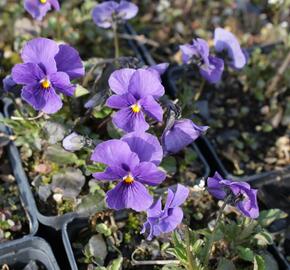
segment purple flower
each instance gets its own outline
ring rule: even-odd
[[[172,231],[182,222],[183,216],[183,212],[180,207],[188,197],[189,192],[188,188],[187,188],[180,184],[177,184],[175,191],[171,188],[168,189],[168,194],[164,209],[162,209],[161,197],[147,210],[147,221],[143,224],[143,228],[141,232],[142,233],[148,232],[148,236],[147,239],[151,241],[154,236],[158,236],[163,233],[168,233]]]
[[[24,7],[27,12],[35,19],[38,20],[42,20],[46,13],[53,8],[58,11],[59,9],[60,11],[60,6],[58,0],[24,0]]]
[[[163,118],[163,112],[162,108],[156,100],[164,94],[164,88],[161,83],[159,76],[158,78],[154,72],[143,69],[136,69],[123,68],[125,69],[118,70],[112,73],[109,79],[109,86],[116,95],[109,97],[106,103],[106,106],[120,110],[114,114],[113,123],[119,128],[127,132],[137,131],[146,131],[149,127],[148,123],[145,120],[145,114],[151,118],[155,119],[157,121],[161,122]]]
[[[160,164],[163,154],[162,149],[157,138],[150,134],[142,132],[134,132],[126,135],[119,140],[114,139],[99,144],[95,149],[91,158],[93,161],[105,164],[107,167],[105,171],[94,173],[93,176],[98,180],[119,181],[115,188],[107,192],[106,199],[109,208],[118,210],[126,208],[131,208],[137,211],[143,211],[147,209],[152,205],[153,199],[144,185],[155,186],[161,183],[165,179],[166,175],[156,167]]]
[[[75,49],[67,45],[59,45],[52,40],[44,38],[37,38],[28,42],[24,47],[21,56],[24,63],[15,65],[12,71],[12,77],[15,82],[23,85],[21,96],[27,102],[36,110],[40,110],[46,113],[51,114],[57,112],[62,106],[61,97],[57,94],[56,90],[65,95],[74,96],[75,86],[71,84],[70,80],[80,77],[84,75],[84,68],[78,53]]]
[[[199,68],[200,73],[202,77],[210,83],[216,83],[220,81],[224,68],[224,63],[222,59],[209,55],[209,47],[206,41],[202,39],[198,38],[193,40],[193,44],[189,44],[181,45],[180,48],[182,52],[182,59],[185,64],[196,64]]]
[[[2,83],[3,81],[3,90],[6,92],[10,91],[16,84],[12,78],[11,75],[7,75],[3,80]]]
[[[75,132],[72,132],[72,133],[64,138],[62,142],[63,147],[65,150],[73,152],[81,150],[84,147],[85,143],[85,139],[84,137],[80,135]]]
[[[92,14],[93,18],[94,21],[97,26],[104,28],[109,28],[112,26],[113,22],[117,22],[125,20],[128,20],[134,17],[135,17],[138,12],[138,7],[134,4],[127,1],[122,1],[118,3],[114,1],[108,1],[97,5],[94,9]]]
[[[199,126],[193,123],[191,120],[187,119],[183,119],[179,120],[176,120],[171,128],[165,130],[162,136],[162,144],[165,152],[173,153],[177,153],[178,152],[194,141],[202,134],[208,129],[208,126]]]
[[[159,63],[161,64],[154,65],[147,68],[147,70],[151,71],[152,72],[157,75],[159,79],[160,79],[160,78],[165,72],[169,65],[169,63]]]
[[[253,218],[257,218],[259,215],[259,209],[257,201],[257,189],[252,189],[248,183],[239,181],[240,182],[236,182],[229,180],[224,179],[216,172],[214,176],[208,178],[207,182],[208,190],[210,194],[220,200],[225,199],[225,197],[231,194],[233,197],[232,203],[247,217]]]
[[[244,54],[236,37],[230,32],[224,29],[220,28],[216,28],[214,34],[214,42],[215,48],[217,52],[221,52],[226,51],[229,58],[230,62],[229,61],[230,66],[236,69],[240,69],[244,67],[247,61],[246,58],[245,54]]]

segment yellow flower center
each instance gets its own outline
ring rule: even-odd
[[[123,179],[126,184],[132,184],[134,182],[134,178],[130,175],[128,175],[123,178]]]
[[[41,85],[44,89],[48,89],[51,85],[50,81],[48,79],[44,79],[40,82],[41,84]]]
[[[46,4],[47,2],[47,0],[40,0],[38,1],[42,4]]]
[[[131,108],[134,113],[139,113],[141,109],[139,105],[137,103],[133,105],[132,104]]]

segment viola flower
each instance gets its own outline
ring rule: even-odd
[[[16,87],[16,84],[12,78],[11,75],[7,75],[3,80],[2,82],[3,84],[3,90],[6,92],[8,92],[12,90],[15,85]]]
[[[162,108],[156,100],[164,94],[164,88],[161,83],[159,77],[151,71],[143,69],[136,69],[123,68],[125,69],[118,70],[112,73],[109,79],[109,86],[115,94],[108,98],[106,105],[111,108],[119,109],[113,117],[113,123],[119,128],[126,132],[139,131],[146,131],[149,127],[148,123],[144,120],[146,115],[155,120],[161,122],[163,118],[163,112]]]
[[[214,176],[208,178],[207,182],[208,190],[210,194],[218,199],[223,200],[227,196],[231,194],[234,197],[231,203],[235,205],[239,209],[241,213],[247,217],[253,218],[257,218],[259,215],[259,209],[257,201],[257,190],[252,188],[248,183],[240,181],[238,182],[233,181],[224,179],[216,172]]]
[[[143,211],[147,209],[152,205],[153,199],[144,185],[155,186],[159,184],[164,180],[166,176],[164,172],[161,171],[156,167],[160,164],[163,154],[161,146],[157,138],[150,134],[142,132],[134,132],[126,135],[119,140],[114,139],[99,144],[95,149],[91,158],[93,161],[105,164],[107,167],[104,172],[98,172],[93,174],[94,178],[98,180],[119,181],[115,188],[107,192],[106,199],[108,207],[117,210],[127,208],[131,208],[137,211]]]
[[[230,32],[224,29],[220,28],[216,28],[214,34],[214,42],[215,50],[220,53],[224,51],[226,51],[229,61],[230,66],[236,69],[242,69],[245,65],[247,61],[246,57],[241,48],[239,42],[235,36]]]
[[[164,151],[165,152],[170,153],[174,153],[174,154],[178,152],[194,141],[208,129],[208,126],[199,126],[192,122],[191,120],[187,119],[181,119],[175,121],[172,127],[165,129],[162,136],[162,143]]]
[[[37,38],[28,42],[24,47],[21,56],[24,63],[15,65],[12,71],[12,79],[18,84],[24,85],[22,89],[21,97],[32,106],[35,110],[39,110],[49,114],[57,112],[62,106],[62,102],[61,98],[56,91],[68,96],[74,96],[75,86],[69,81],[75,79],[84,75],[84,68],[78,53],[75,49],[67,45],[58,45],[55,41],[45,38]]]
[[[171,188],[168,189],[168,193],[167,198],[164,209],[162,209],[161,197],[147,210],[147,221],[143,224],[143,228],[141,233],[149,233],[147,239],[151,241],[154,236],[158,236],[163,233],[167,233],[171,232],[182,222],[183,216],[183,212],[180,206],[184,203],[187,198],[189,193],[189,189],[184,186],[178,183],[175,189]]]
[[[169,65],[169,63],[159,63],[161,64],[154,65],[147,68],[147,70],[151,71],[152,72],[157,75],[160,80],[161,80],[161,76],[164,74],[167,69]]]
[[[93,18],[94,21],[96,25],[102,28],[110,28],[114,22],[117,22],[131,19],[131,18],[135,17],[138,12],[138,7],[134,4],[127,1],[122,1],[118,3],[114,1],[107,1],[97,5],[94,9],[92,14]]]
[[[58,0],[24,0],[24,7],[27,12],[35,19],[38,20],[42,20],[43,18],[46,14],[49,11],[53,8],[58,11],[60,10],[60,6]]]
[[[201,76],[210,83],[215,84],[213,83],[218,83],[221,79],[222,74],[224,69],[224,61],[220,58],[209,55],[209,47],[206,41],[202,39],[198,38],[193,40],[192,44],[188,44],[182,45],[180,47],[182,53],[182,57],[183,63],[188,64],[194,64],[199,67],[199,71]]]
[[[63,148],[68,151],[73,152],[81,150],[85,145],[85,137],[76,133],[77,132],[72,132],[71,134],[67,136],[63,139],[62,144]]]

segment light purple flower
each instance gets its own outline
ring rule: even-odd
[[[164,209],[162,209],[161,197],[147,210],[147,221],[143,224],[143,228],[141,233],[149,233],[147,239],[151,241],[154,236],[158,236],[163,233],[167,233],[171,232],[182,222],[183,216],[183,212],[180,206],[184,203],[187,198],[189,193],[189,189],[178,183],[175,189],[169,188],[168,190],[168,194]]]
[[[162,136],[162,143],[164,151],[170,153],[176,153],[178,152],[194,141],[208,129],[208,126],[199,126],[193,123],[191,120],[187,119],[179,119],[181,120],[176,120],[171,128],[165,130]]]
[[[42,20],[43,18],[46,14],[49,11],[53,8],[58,11],[60,10],[60,6],[58,0],[24,0],[24,7],[27,12],[29,12],[32,17],[37,20]]]
[[[24,63],[15,65],[12,71],[12,78],[17,83],[23,85],[21,96],[27,102],[36,110],[40,110],[46,113],[51,114],[57,112],[62,106],[61,98],[56,91],[57,91],[65,95],[72,96],[74,95],[75,87],[70,81],[84,75],[84,68],[78,53],[75,49],[67,45],[59,45],[52,40],[45,38],[37,38],[28,42],[24,47],[21,56]]]
[[[217,52],[221,52],[226,51],[229,59],[229,62],[230,66],[236,69],[241,69],[245,66],[246,62],[247,62],[246,57],[241,48],[239,42],[235,36],[230,32],[224,29],[220,28],[216,28],[214,34],[214,41],[215,49]]]
[[[7,75],[3,80],[2,83],[3,81],[3,89],[5,92],[9,92],[16,84],[12,78],[11,75]]]
[[[222,74],[224,69],[224,61],[220,58],[209,55],[209,47],[206,41],[202,39],[198,38],[193,40],[192,44],[188,44],[182,45],[180,47],[182,54],[182,59],[185,64],[196,64],[199,68],[200,73],[202,77],[210,83],[218,83],[221,79]]]
[[[164,74],[167,69],[169,65],[169,63],[159,63],[161,64],[154,65],[147,68],[147,70],[148,70],[152,72],[161,80],[161,76]]]
[[[134,4],[127,1],[122,1],[118,3],[114,1],[107,1],[99,4],[94,8],[92,16],[94,21],[97,26],[104,28],[110,28],[115,20],[115,22],[117,22],[131,19],[131,18],[135,17],[138,12],[138,7]]]
[[[257,201],[257,190],[252,188],[248,183],[240,181],[238,182],[233,181],[224,179],[216,172],[214,176],[208,178],[207,183],[208,190],[210,194],[218,199],[223,200],[227,196],[231,194],[233,196],[233,200],[230,202],[233,204],[247,217],[253,218],[257,218],[259,215],[259,209]]]
[[[62,142],[63,147],[65,150],[73,152],[81,150],[84,147],[85,143],[85,139],[84,137],[80,135],[75,132],[72,132],[72,133],[64,138]]]
[[[114,114],[113,123],[119,128],[126,132],[139,131],[146,131],[149,127],[148,123],[144,120],[146,115],[155,120],[161,122],[163,118],[163,112],[162,108],[156,100],[164,94],[164,88],[161,83],[159,76],[158,78],[154,72],[143,69],[136,69],[123,68],[125,69],[118,70],[112,73],[109,79],[109,86],[115,94],[107,99],[106,106],[120,110]]]
[[[157,138],[150,134],[142,132],[134,132],[126,135],[119,140],[114,139],[99,144],[95,149],[91,158],[93,161],[105,164],[107,167],[105,171],[94,173],[93,176],[98,180],[119,181],[115,188],[107,192],[106,201],[109,208],[118,210],[126,208],[131,208],[137,211],[143,211],[147,209],[152,205],[153,199],[144,185],[155,186],[159,184],[164,180],[166,176],[164,172],[160,171],[157,167],[160,163],[163,155],[162,150]]]

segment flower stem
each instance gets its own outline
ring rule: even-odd
[[[115,54],[115,58],[119,58],[120,54],[119,49],[119,43],[117,29],[117,22],[113,22],[112,27],[114,35],[114,42]]]
[[[203,265],[205,269],[207,269],[209,261],[210,256],[211,254],[212,248],[214,241],[216,232],[218,227],[221,220],[222,215],[225,208],[227,204],[231,197],[231,195],[228,195],[225,199],[218,213],[215,225],[213,230],[211,234],[208,242],[206,246],[207,250],[204,260],[204,261]]]
[[[197,93],[196,93],[194,97],[194,101],[197,101],[200,97],[203,91],[205,84],[205,80],[203,79]]]
[[[188,227],[186,225],[185,234],[185,240],[186,246],[187,260],[188,264],[187,266],[187,270],[196,270],[198,269],[196,265],[195,260],[194,260],[191,248],[190,237],[190,232]]]

